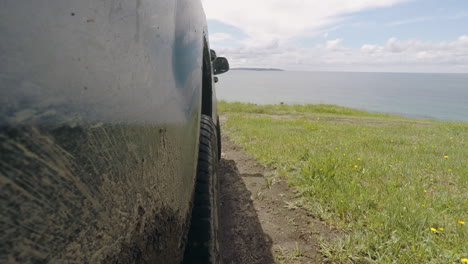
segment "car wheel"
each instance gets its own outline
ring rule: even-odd
[[[216,173],[216,169],[218,161],[217,131],[212,118],[208,116],[202,115],[201,118],[200,135],[199,152],[196,181],[194,203],[192,213],[192,218],[183,263],[199,263],[216,264],[220,262],[218,239],[218,178]]]

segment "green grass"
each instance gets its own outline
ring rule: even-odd
[[[289,183],[297,189],[303,198],[303,206],[332,225],[344,230],[343,235],[334,240],[321,242],[322,252],[330,262],[343,263],[460,263],[461,258],[468,258],[468,123],[421,121],[359,111],[342,107],[325,105],[313,106],[258,105],[220,102],[221,112],[230,114],[223,131],[260,162],[275,168],[278,175],[287,179]],[[287,117],[259,115],[259,114],[292,115]],[[465,225],[458,223],[464,221]]]
[[[261,105],[245,103],[235,102],[230,103],[225,101],[220,101],[218,105],[220,112],[227,113],[250,113],[263,114],[286,115],[295,115],[318,114],[327,114],[349,116],[371,117],[392,118],[403,118],[398,116],[379,113],[371,113],[359,110],[339,106],[322,104],[316,105],[289,105],[285,104],[273,105]]]

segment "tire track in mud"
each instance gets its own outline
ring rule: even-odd
[[[326,262],[319,250],[318,237],[333,238],[335,231],[324,223],[309,213],[304,209],[294,206],[294,202],[298,200],[295,194],[284,181],[268,182],[265,177],[273,170],[259,164],[249,156],[242,152],[241,148],[224,136],[222,158],[218,171],[220,179],[220,247],[223,263],[227,264],[236,263],[322,263]]]

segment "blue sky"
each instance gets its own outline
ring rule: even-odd
[[[233,67],[275,67],[293,70],[379,71],[416,72],[468,72],[468,0],[330,0],[326,1],[298,0],[240,0],[229,2],[214,0],[203,0],[207,16],[212,48],[231,59]]]
[[[341,38],[345,39],[344,43],[355,47],[359,47],[366,43],[384,44],[390,37],[395,37],[399,39],[416,39],[424,41],[432,41],[436,42],[454,40],[460,36],[468,33],[468,1],[464,0],[420,0],[397,5],[392,7],[360,12],[351,15],[348,23],[343,23],[341,28],[330,33],[329,38]],[[363,40],[358,36],[364,36]]]

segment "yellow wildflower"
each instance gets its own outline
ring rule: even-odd
[[[424,193],[427,193],[427,190],[423,190]]]
[[[444,155],[444,159],[448,159],[450,157],[448,155]]]
[[[463,263],[468,263],[468,258],[462,258],[461,261]]]
[[[357,169],[358,167],[358,165],[354,165],[354,168]]]
[[[458,224],[463,225],[465,225],[465,222],[460,220],[459,222],[458,220]]]
[[[444,231],[444,228],[440,227],[437,229],[440,231]]]
[[[437,229],[433,227],[432,228],[431,226],[430,231],[435,232],[437,232]]]

